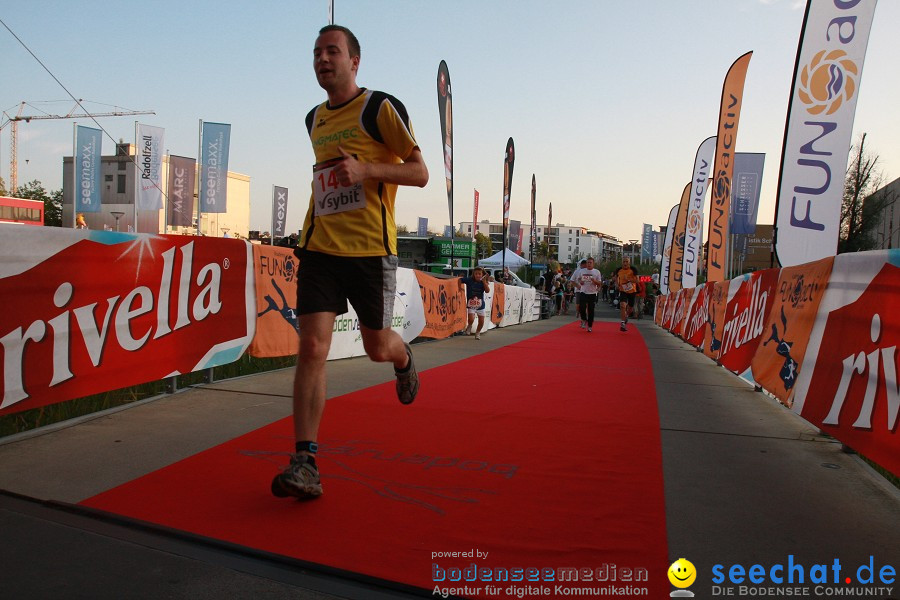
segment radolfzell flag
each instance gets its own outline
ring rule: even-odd
[[[136,123],[136,143],[138,166],[138,209],[142,211],[160,210],[163,206],[162,197],[162,169],[164,154],[164,129],[148,125]]]

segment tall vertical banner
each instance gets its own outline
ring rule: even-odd
[[[474,190],[474,200],[473,204],[474,208],[473,213],[473,222],[472,237],[474,241],[477,232],[478,216],[479,198],[479,194],[478,190]]]
[[[677,292],[683,288],[683,272],[685,236],[689,201],[690,201],[690,190],[692,185],[690,181],[684,188],[679,205],[672,240],[672,248],[670,256],[669,275],[668,287],[670,291]]]
[[[702,246],[702,232],[705,198],[715,153],[717,138],[713,136],[708,138],[701,143],[696,153],[691,182],[691,189],[687,216],[684,249],[684,257],[682,281],[684,287],[692,288],[696,286],[700,265],[700,250]]]
[[[799,43],[786,123],[775,211],[775,252],[781,266],[792,266],[835,255],[839,236],[840,211],[858,93],[870,31],[877,0],[836,1],[830,2],[809,0],[807,6]]]
[[[201,144],[200,197],[200,211],[208,213],[222,213],[227,212],[226,200],[227,196],[227,179],[230,139],[230,124],[213,123],[204,122],[202,126]]]
[[[549,235],[549,229],[551,228],[552,224],[552,202],[549,203],[548,216],[548,222],[547,231],[545,237],[545,239],[547,239]],[[549,244],[549,240],[548,238],[548,242]]]
[[[765,153],[737,153],[735,157],[734,178],[734,184],[732,188],[732,214],[731,233],[736,234],[753,234],[755,231],[765,158]]]
[[[444,151],[444,163],[450,222],[453,225],[453,144],[452,121],[452,98],[450,78],[446,62],[442,60],[439,65],[437,76],[437,97],[441,129],[441,133]]]
[[[427,236],[428,222],[428,217],[418,217],[417,224],[417,236],[423,237]]]
[[[752,52],[747,52],[735,61],[726,75],[722,92],[713,176],[713,184],[710,210],[707,259],[707,280],[712,281],[724,281],[727,267],[727,243],[729,232],[729,222],[732,179],[740,114],[745,78]]]
[[[649,262],[652,258],[650,254],[652,247],[652,225],[644,223],[642,225],[641,248],[640,256],[641,258],[641,262]]]
[[[286,221],[288,198],[288,188],[285,187],[273,186],[273,197],[272,238],[273,242],[276,237],[280,238],[286,236]]]
[[[195,187],[196,159],[169,155],[167,206],[167,217],[166,221],[170,226],[181,227],[191,227],[193,223],[194,207],[193,203]]]
[[[165,150],[164,139],[164,129],[143,124],[136,123],[136,147],[138,155],[138,173],[137,182],[138,195],[137,206],[139,210],[146,211],[159,210],[163,208],[162,197],[162,168]]]
[[[453,163],[452,100],[451,86],[448,68],[446,62],[442,60],[439,65],[437,76],[437,94],[442,136],[443,142],[446,184],[448,197],[449,219],[451,230],[451,241],[455,232],[453,202]],[[450,262],[451,268],[454,263],[453,256],[454,250],[451,242],[450,247]]]
[[[101,172],[101,157],[102,135],[101,130],[75,125],[73,154],[74,198],[73,223],[77,212],[100,212],[101,208],[100,190]]]
[[[530,255],[530,262],[534,263],[533,256],[534,249],[537,243],[536,230],[536,181],[534,173],[532,177],[531,198],[531,210],[530,214],[531,220],[531,225],[529,241]]]
[[[521,249],[521,222],[517,220],[510,220],[509,238],[507,247],[514,252],[519,253]]]
[[[511,188],[512,183],[515,155],[513,138],[510,137],[507,143],[504,158],[503,200],[503,229],[502,248],[507,247],[507,235],[509,223]],[[505,254],[504,252],[502,264],[505,269]]]
[[[677,204],[672,207],[669,214],[663,246],[659,284],[661,294],[666,295],[669,291],[668,285],[670,276],[671,262],[672,242],[678,211],[680,204]]]

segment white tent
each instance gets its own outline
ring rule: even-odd
[[[505,266],[513,269],[530,264],[528,260],[524,258],[507,248],[504,248],[503,252],[498,252],[492,256],[478,261],[479,266],[491,268],[498,268],[503,266],[505,252]]]

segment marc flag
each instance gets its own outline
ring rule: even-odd
[[[670,258],[668,287],[670,291],[678,291],[682,289],[684,254],[684,248],[687,217],[690,195],[691,183],[689,182],[683,190],[677,214],[675,226],[672,239],[672,249]]]
[[[799,44],[785,130],[775,214],[775,251],[781,266],[793,266],[835,255],[839,235],[841,203],[858,93],[869,36],[877,0],[829,1],[808,1]]]
[[[710,209],[707,260],[707,281],[723,281],[726,275],[727,257],[727,243],[729,232],[730,206],[734,159],[745,78],[752,52],[748,52],[737,59],[728,71],[723,85],[713,175],[713,184]]]
[[[75,129],[73,154],[74,158],[74,186],[75,196],[73,216],[80,212],[100,212],[101,208],[100,192],[101,170],[101,156],[102,130],[75,125]]]
[[[227,212],[227,179],[230,139],[230,125],[218,123],[203,123],[201,137],[200,210],[206,213],[222,213]]]
[[[689,288],[696,286],[699,269],[699,259],[702,242],[702,235],[705,198],[715,153],[717,137],[713,136],[708,138],[701,143],[697,150],[691,182],[691,189],[686,224],[684,248],[684,258],[682,282],[683,286]]]
[[[164,129],[143,124],[136,123],[136,142],[138,165],[138,209],[144,211],[160,210],[163,206],[162,199],[162,169],[164,154]]]
[[[189,227],[193,226],[194,207],[193,203],[194,198],[196,167],[196,159],[169,155],[168,179],[167,222],[170,226],[179,227]]]
[[[288,188],[285,187],[273,186],[273,209],[272,232],[272,239],[285,237],[286,233],[286,221],[288,198]]]
[[[666,295],[669,291],[669,282],[671,262],[670,261],[672,249],[672,242],[678,211],[680,204],[677,204],[672,207],[669,214],[663,246],[660,282],[659,280],[661,294]]]
[[[437,76],[437,96],[444,153],[445,176],[450,220],[451,226],[453,222],[453,146],[452,119],[452,93],[449,72],[446,62],[442,60],[439,65]]]

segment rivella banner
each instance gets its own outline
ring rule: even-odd
[[[798,50],[785,129],[775,213],[775,252],[781,266],[792,266],[835,255],[839,236],[841,204],[860,81],[877,0],[859,0],[851,2],[829,2],[808,0]]]
[[[682,284],[685,287],[695,287],[697,283],[702,237],[705,198],[714,158],[717,138],[713,136],[703,141],[698,148],[696,153],[692,177],[685,232]]]
[[[707,260],[707,281],[724,281],[726,276],[731,194],[734,161],[745,78],[752,52],[748,52],[737,59],[730,68],[723,83],[713,174],[713,184],[710,209]]]
[[[202,126],[201,147],[200,182],[200,210],[205,213],[222,213],[227,212],[227,177],[228,169],[231,125],[227,124],[205,122]]]
[[[0,413],[20,411],[165,378],[177,373],[187,373],[237,361],[254,336],[256,320],[251,244],[239,240],[175,235],[156,235],[53,228],[20,227],[0,237],[0,291],[5,310],[0,311],[0,345],[5,356]]]

